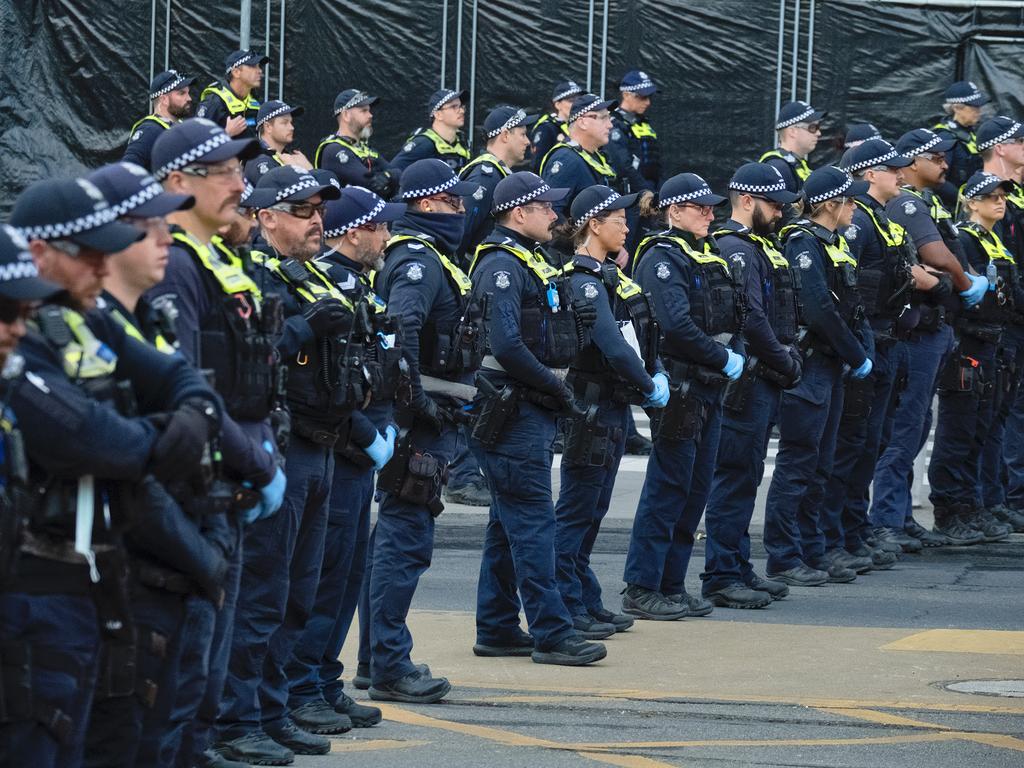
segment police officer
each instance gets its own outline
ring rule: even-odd
[[[939,403],[934,447],[928,475],[937,531],[951,527],[956,534],[962,526],[981,535],[984,542],[999,541],[1012,533],[1012,527],[995,521],[983,506],[981,469],[983,444],[992,426],[996,406],[997,350],[1003,343],[1004,329],[1012,320],[1017,302],[1023,300],[1015,260],[994,230],[1004,216],[1009,183],[980,170],[969,178],[962,193],[962,206],[970,219],[959,227],[959,238],[968,262],[974,271],[986,274],[990,287],[977,308],[963,313],[957,324],[957,346],[940,373],[938,385]],[[957,543],[978,543],[975,538]]]
[[[712,192],[706,181],[695,173],[681,173],[665,181],[658,194],[658,208],[664,215],[667,229],[642,240],[635,257],[634,275],[651,297],[662,338],[661,355],[673,384],[667,408],[652,418],[654,444],[634,521],[624,574],[626,585],[622,603],[624,612],[647,620],[669,620],[709,614],[714,608],[710,602],[685,591],[685,579],[697,527],[704,510],[718,448],[722,414],[721,398],[724,382],[740,377],[745,357],[732,349],[741,328],[740,286],[709,235],[714,209],[726,199]]]
[[[781,106],[775,125],[777,136],[777,147],[762,154],[758,161],[772,165],[778,169],[787,183],[787,189],[793,192],[799,192],[812,171],[806,159],[816,147],[821,134],[820,123],[827,113],[815,110],[811,105],[803,101],[794,101]]]
[[[343,185],[353,185],[367,188],[385,199],[390,199],[398,189],[399,172],[392,170],[387,160],[367,143],[373,133],[373,114],[371,108],[379,99],[357,89],[348,89],[339,93],[334,102],[333,111],[337,121],[337,130],[323,139],[318,146],[314,158],[315,167],[333,171]]]
[[[289,164],[309,169],[313,166],[300,150],[286,151],[294,139],[295,129],[293,119],[302,115],[304,109],[300,106],[292,107],[281,101],[272,100],[261,105],[258,111],[255,125],[258,137],[260,153],[246,162],[245,173],[247,181],[255,186],[261,176],[273,167]]]
[[[621,176],[629,179],[630,191],[657,190],[660,184],[661,169],[657,135],[646,116],[653,96],[659,90],[644,71],[634,70],[625,74],[619,83],[620,99],[619,105],[612,110],[612,129],[606,153]]]
[[[1000,346],[1004,384],[992,429],[988,432],[982,458],[983,496],[984,505],[998,521],[1008,524],[1016,530],[1024,527],[1024,515],[1012,510],[1008,504],[1020,506],[1019,500],[1024,493],[1024,449],[1020,445],[1024,430],[1024,397],[1021,393],[1021,378],[1024,374],[1024,329],[1022,325],[1021,312],[1017,311],[1006,328]],[[977,147],[982,159],[984,171],[1009,182],[1004,219],[996,226],[996,232],[1019,264],[1024,255],[1024,190],[1016,179],[1024,163],[1024,127],[1013,118],[1002,116],[984,121],[977,130]]]
[[[885,548],[897,551],[918,551],[923,546],[938,546],[949,541],[946,535],[938,536],[918,524],[912,517],[910,488],[914,459],[925,443],[931,428],[931,404],[935,395],[936,379],[943,361],[952,349],[952,321],[960,307],[968,308],[980,301],[988,287],[987,279],[964,271],[966,263],[951,215],[944,207],[935,190],[945,179],[946,168],[945,153],[952,148],[953,142],[927,129],[917,129],[902,135],[896,144],[896,151],[913,162],[902,170],[906,183],[901,194],[886,203],[886,216],[905,229],[916,248],[918,262],[951,279],[956,295],[951,297],[943,279],[929,291],[915,291],[911,307],[918,316],[916,325],[905,343],[907,355],[907,376],[903,391],[893,412],[891,434],[875,468],[872,503],[868,517],[874,530],[874,541]]]
[[[954,139],[955,144],[947,155],[949,167],[946,180],[937,190],[944,204],[949,210],[956,210],[959,191],[970,175],[982,168],[974,130],[981,120],[981,108],[990,101],[989,97],[971,81],[958,81],[949,86],[945,92],[942,108],[947,117],[934,125],[931,129],[944,138]]]
[[[583,412],[566,422],[559,497],[556,506],[556,567],[559,590],[576,628],[583,638],[600,639],[633,626],[630,617],[610,612],[603,605],[600,585],[590,566],[590,557],[601,523],[608,509],[618,468],[624,449],[630,403],[660,409],[668,402],[668,379],[657,356],[657,325],[649,296],[607,258],[621,250],[627,236],[626,209],[636,202],[636,194],[623,196],[601,184],[584,189],[572,203],[571,216],[575,254],[566,269],[570,272],[570,286],[577,301],[596,310],[596,321],[590,332],[589,342],[571,364],[566,380]],[[627,322],[621,331],[615,317],[622,315]]]
[[[583,345],[584,317],[577,313],[566,279],[538,252],[556,218],[550,205],[568,190],[551,188],[534,173],[517,172],[499,182],[494,193],[494,213],[499,222],[477,250],[472,269],[474,298],[489,302],[487,355],[478,374],[478,417],[474,430],[474,449],[480,454],[493,494],[478,583],[475,655],[480,656],[531,656],[535,662],[580,666],[606,657],[605,647],[579,638],[556,584],[555,555],[556,527],[551,488],[552,447],[557,414],[572,409],[572,395],[554,369],[566,368]],[[520,603],[525,613],[530,635],[520,630]]]
[[[902,342],[917,321],[910,305],[916,277],[921,278],[921,288],[932,288],[938,280],[914,265],[910,241],[903,227],[888,220],[884,205],[902,193],[902,170],[912,162],[901,156],[891,144],[881,139],[870,139],[850,150],[844,158],[844,169],[869,185],[866,192],[856,197],[852,223],[842,232],[857,263],[858,288],[866,317],[875,337],[872,376],[846,382],[832,474],[827,480],[819,524],[825,537],[826,559],[862,573],[875,568],[890,568],[896,559],[891,552],[868,547],[867,498],[887,418],[896,396],[896,384],[906,353]]]
[[[256,138],[256,120],[261,103],[251,94],[260,87],[262,79],[262,65],[269,61],[268,57],[251,50],[245,51],[239,50],[231,53],[225,59],[226,83],[214,81],[201,92],[201,102],[196,112],[196,117],[209,119],[224,128],[230,137]]]
[[[311,615],[288,663],[289,707],[300,726],[305,720],[300,713],[327,708],[347,716],[355,727],[369,727],[381,721],[380,709],[359,704],[344,693],[341,677],[343,668],[338,659],[359,603],[367,564],[370,512],[374,486],[374,470],[380,471],[392,455],[396,430],[390,422],[393,398],[375,391],[373,403],[363,412],[353,412],[352,419],[370,419],[372,429],[381,435],[368,446],[360,448],[351,437],[352,430],[335,444],[335,463],[329,501],[329,511],[322,568]],[[338,200],[327,201],[324,216],[325,250],[316,257],[315,264],[353,305],[367,306],[369,320],[385,319],[386,306],[370,287],[368,272],[382,265],[383,248],[389,237],[389,225],[405,213],[406,204],[388,202],[362,187],[346,187]],[[381,366],[381,379],[397,388],[399,375],[397,342],[389,342],[388,366]],[[395,329],[376,322],[365,329],[373,333],[389,331],[392,337]],[[360,624],[368,629],[369,617],[361,611]]]
[[[139,120],[132,126],[127,147],[122,159],[150,170],[150,164],[152,147],[158,137],[173,124],[188,117],[191,111],[192,99],[190,87],[196,78],[183,76],[175,70],[167,70],[156,75],[150,83],[149,96],[153,111]]]
[[[31,708],[3,729],[13,740],[5,745],[4,756],[14,764],[81,765],[90,699],[129,694],[134,690],[135,630],[125,587],[120,534],[133,523],[141,481],[149,473],[162,484],[182,480],[196,471],[205,445],[220,429],[221,403],[200,376],[179,357],[165,355],[131,336],[104,314],[92,312],[100,293],[108,254],[122,250],[145,234],[137,228],[115,221],[117,211],[88,179],[37,181],[18,198],[10,220],[30,239],[29,249],[42,275],[57,279],[67,292],[61,304],[49,303],[39,310],[36,332],[21,341],[27,379],[10,393],[11,406],[23,430],[30,459],[30,479],[40,500],[22,537],[18,566],[5,598],[4,620],[32,616],[6,628],[5,649],[26,641],[24,664],[33,669],[34,696],[21,699]],[[30,654],[31,637],[47,636],[46,646]],[[104,646],[98,680],[96,661],[100,642]],[[170,414],[155,422],[147,418],[160,410]],[[134,409],[129,391],[134,393],[141,416]],[[37,596],[20,595],[30,588]]]
[[[411,399],[396,409],[396,421],[402,429],[392,461],[377,480],[381,497],[373,551],[369,595],[371,614],[371,699],[434,704],[447,694],[451,686],[445,678],[433,678],[426,669],[415,666],[409,659],[413,640],[405,622],[419,578],[431,561],[435,517],[443,510],[440,499],[445,466],[455,453],[458,433],[456,426],[465,401],[451,385],[468,380],[482,358],[482,310],[470,301],[471,282],[455,261],[464,226],[463,196],[474,193],[474,185],[461,181],[443,160],[429,158],[411,163],[402,174],[399,197],[409,205],[387,246],[384,268],[375,276],[375,289],[387,304],[389,314],[401,320],[402,350],[410,369]]]
[[[857,292],[856,263],[839,231],[850,225],[855,207],[854,196],[865,193],[867,182],[855,182],[849,174],[830,165],[812,171],[804,184],[805,216],[783,230],[786,258],[800,276],[800,302],[808,330],[802,378],[795,388],[783,392],[779,428],[780,440],[774,475],[768,492],[764,538],[768,556],[767,577],[794,586],[816,586],[827,582],[844,583],[855,580],[857,572],[826,559],[818,511],[824,496],[824,481],[831,473],[842,405],[844,368],[856,380],[871,374],[873,347],[870,327],[864,321],[862,304]]]
[[[400,175],[410,164],[420,159],[435,158],[444,161],[453,171],[458,172],[470,159],[470,153],[463,144],[461,129],[465,122],[466,103],[470,92],[441,89],[431,95],[427,103],[427,113],[432,125],[425,129],[418,129],[391,161],[392,170]]]
[[[787,191],[785,181],[775,167],[760,163],[748,163],[737,169],[729,183],[731,217],[713,234],[723,260],[740,268],[744,277],[743,289],[747,304],[744,331],[747,360],[742,377],[725,391],[720,445],[707,503],[706,527],[708,533],[702,595],[714,605],[731,608],[761,608],[788,595],[787,585],[759,577],[750,564],[750,541],[748,529],[764,468],[770,432],[778,420],[782,391],[795,385],[802,375],[802,358],[796,346],[800,325],[795,274],[782,253],[776,232],[785,206],[797,201],[799,194]]]
[[[155,307],[175,312],[180,353],[196,367],[212,369],[215,385],[225,401],[229,417],[220,444],[228,476],[263,490],[279,504],[286,478],[276,465],[279,458],[270,421],[271,412],[279,414],[281,373],[274,345],[280,331],[273,307],[263,307],[260,287],[243,272],[241,258],[218,238],[217,231],[235,221],[243,186],[240,162],[257,152],[255,140],[233,140],[215,123],[198,117],[171,128],[154,145],[154,174],[169,192],[192,195],[197,201],[192,208],[171,214],[173,240],[164,279],[147,294]],[[178,652],[181,659],[201,659],[201,663],[181,663],[177,699],[165,739],[179,739],[182,758],[205,765],[221,757],[208,752],[224,686],[236,613],[243,619],[258,608],[259,592],[239,592],[243,557],[243,526],[250,522],[254,527],[276,511],[274,504],[264,504],[255,516],[228,515],[232,537],[225,554],[230,565],[224,582],[225,598],[220,611],[211,611],[209,602],[188,598],[186,622],[195,630]],[[276,754],[281,749],[266,736],[262,742]],[[266,754],[255,748],[252,755]]]
[[[572,80],[555,83],[551,100],[554,111],[540,115],[531,132],[532,157],[531,164],[533,170],[539,174],[541,161],[550,149],[559,143],[568,141],[569,133],[567,121],[575,97],[584,93],[583,89]]]
[[[871,139],[882,139],[880,131],[871,123],[852,123],[847,126],[847,131],[844,138],[843,147],[844,150],[850,150]]]
[[[489,233],[494,224],[492,213],[493,192],[498,183],[511,173],[511,169],[522,164],[530,145],[527,129],[536,118],[527,115],[525,111],[511,106],[500,106],[490,111],[484,122],[484,132],[487,142],[485,151],[468,163],[458,174],[463,180],[477,185],[481,188],[464,200],[467,216],[466,229],[460,249],[467,267],[474,255],[477,247]]]

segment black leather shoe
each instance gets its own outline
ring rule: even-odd
[[[198,759],[196,764],[197,768],[249,768],[250,763],[230,760],[212,749],[206,749]]]
[[[332,705],[321,699],[308,702],[290,711],[289,715],[296,725],[303,730],[315,734],[324,734],[333,735],[345,733],[352,729],[353,725],[350,719],[345,715],[338,713]]]
[[[606,648],[603,644],[586,641],[574,635],[562,641],[550,649],[533,651],[532,659],[535,663],[570,666],[581,666],[590,664],[605,658],[607,654]]]
[[[682,606],[686,611],[685,616],[690,617],[701,617],[712,613],[714,605],[702,597],[691,595],[684,590],[683,592],[670,595],[666,595],[666,598]]]
[[[764,578],[752,573],[746,582],[748,587],[755,590],[765,592],[769,594],[773,600],[779,600],[789,596],[789,588],[784,582]]]
[[[688,614],[684,607],[670,600],[660,592],[635,585],[628,585],[624,591],[622,603],[624,613],[646,620],[663,621],[679,620]]]
[[[771,604],[772,600],[771,595],[763,591],[754,590],[741,583],[734,583],[704,594],[706,599],[716,606],[735,609],[759,609]]]
[[[572,617],[573,624],[578,636],[586,640],[601,640],[610,637],[616,633],[615,626],[609,623],[603,623],[596,620],[589,615],[576,616]]]
[[[919,553],[923,548],[922,542],[912,536],[907,535],[902,529],[898,530],[894,528],[885,527],[875,528],[874,534],[875,538],[878,542],[882,542],[899,545],[904,552],[913,553]]]
[[[997,505],[990,510],[994,518],[1000,522],[1008,524],[1012,527],[1013,531],[1019,533],[1024,532],[1024,513],[1020,510],[1014,509],[1005,505]]]
[[[515,657],[530,656],[534,648],[534,642],[531,636],[520,629],[517,635],[507,638],[502,638],[499,642],[476,643],[473,647],[473,653],[480,657]]]
[[[958,516],[952,515],[941,520],[941,524],[937,517],[933,532],[943,536],[954,546],[968,546],[984,542],[984,535],[979,531],[968,525]]]
[[[457,488],[446,488],[444,495],[446,503],[478,507],[489,507],[492,500],[490,492],[484,482],[472,482]]]
[[[857,572],[851,569],[832,562],[826,558],[809,563],[811,567],[825,571],[828,575],[828,583],[849,583],[854,581],[857,577]]]
[[[292,750],[273,739],[261,729],[256,729],[246,734],[230,740],[222,741],[215,745],[214,751],[226,759],[252,765],[284,766],[294,763],[295,754]]]
[[[985,542],[990,543],[1001,541],[1007,538],[1013,531],[1012,526],[998,521],[989,511],[983,508],[974,508],[969,515],[962,518],[967,525],[980,531],[985,537]]]
[[[875,548],[871,547],[866,544],[863,544],[850,553],[858,557],[865,557],[871,559],[871,570],[887,570],[892,568],[898,560],[898,555],[879,548]]]
[[[830,551],[826,553],[826,558],[834,565],[852,570],[858,574],[866,573],[872,569],[873,563],[870,557],[861,557],[853,555],[844,549]]]
[[[625,631],[631,628],[634,624],[634,619],[624,614],[617,614],[603,608],[597,611],[590,611],[591,616],[600,622],[612,624],[615,628],[617,633]]]
[[[331,746],[330,740],[322,736],[308,732],[301,728],[288,716],[275,723],[266,725],[264,729],[271,738],[279,744],[291,750],[298,755],[320,755],[329,753]]]
[[[948,538],[940,534],[935,533],[926,529],[914,520],[912,519],[905,524],[904,531],[906,534],[919,540],[925,548],[933,548],[948,545],[950,542]]]
[[[802,563],[794,567],[778,572],[767,572],[766,576],[770,579],[791,586],[811,587],[823,585],[829,581],[829,576],[828,572],[810,568]]]
[[[368,690],[372,683],[370,667],[369,663],[359,663],[357,667],[357,671],[352,680],[353,686],[360,690]],[[424,664],[416,665],[416,668],[423,676],[430,677],[431,673],[428,665]]]
[[[403,677],[385,684],[374,684],[369,689],[369,694],[372,699],[384,701],[395,701],[408,703],[431,704],[439,701],[450,692],[451,686],[447,678],[434,678],[417,670]]]
[[[382,711],[378,708],[360,704],[343,692],[341,692],[333,705],[335,711],[349,718],[354,728],[366,728],[379,724],[382,719]]]

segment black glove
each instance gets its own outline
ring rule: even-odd
[[[936,303],[948,298],[953,295],[953,284],[951,276],[947,273],[943,273],[935,276],[938,278],[938,283],[927,292],[930,298],[934,300]]]
[[[201,460],[205,446],[217,430],[216,412],[212,404],[202,400],[192,399],[184,403],[168,417],[161,433],[152,447],[150,472],[162,483],[172,482],[185,479],[194,473]]]
[[[789,353],[791,361],[791,365],[788,377],[788,386],[783,388],[790,389],[798,384],[802,377],[803,358],[799,350],[794,347],[789,347]]]
[[[336,298],[321,299],[306,307],[303,314],[316,337],[332,336],[347,332],[352,325],[353,314]]]
[[[442,432],[444,416],[442,408],[438,405],[434,399],[429,396],[424,394],[422,403],[417,406],[418,415],[426,424],[439,434]]]

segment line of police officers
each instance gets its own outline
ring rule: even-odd
[[[373,97],[351,88],[334,100],[337,127],[309,161],[289,147],[299,107],[254,100],[263,56],[238,50],[225,61],[228,80],[206,88],[197,119],[188,119],[190,78],[166,71],[151,84],[154,113],[133,126],[126,159],[82,178],[42,180],[25,190],[0,234],[0,353],[3,357],[3,525],[0,534],[0,759],[15,765],[281,765],[331,749],[326,736],[380,723],[382,712],[345,694],[338,655],[359,607],[359,663],[353,682],[376,699],[430,704],[448,695],[450,683],[414,661],[407,617],[419,578],[430,564],[443,487],[457,474],[490,505],[478,586],[475,655],[531,657],[537,663],[584,666],[607,656],[602,640],[646,620],[706,615],[715,607],[763,608],[798,586],[848,582],[925,546],[995,541],[1024,528],[1019,349],[1024,302],[1015,258],[1024,252],[1024,126],[1004,116],[973,125],[985,96],[967,82],[946,93],[952,124],[907,132],[895,145],[865,133],[835,167],[808,168],[823,114],[797,101],[778,115],[779,149],[737,169],[729,184],[730,218],[712,230],[719,197],[697,173],[661,178],[655,134],[644,115],[656,86],[643,71],[622,78],[622,102],[604,101],[568,81],[555,86],[553,114],[534,123],[522,110],[499,106],[484,120],[487,150],[472,162],[460,139],[464,95],[442,89],[428,101],[430,127],[416,133],[389,164],[370,145]],[[607,608],[589,561],[630,434],[630,405],[649,409],[654,440],[626,563],[621,612]],[[930,480],[936,527],[928,532],[911,515],[912,464],[929,433],[934,392],[940,401]],[[773,428],[781,439],[766,512],[767,575],[752,571],[748,528]],[[696,530],[705,512],[708,540],[700,596],[684,588]],[[560,423],[564,443],[557,505],[551,490],[552,450]],[[941,202],[953,159],[962,226]],[[532,142],[539,175],[519,170]],[[369,529],[375,489],[380,514]]]

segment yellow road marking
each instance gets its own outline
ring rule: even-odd
[[[991,746],[1018,751],[1024,751],[1024,740],[1008,735],[1000,734],[978,733],[962,733],[956,735],[960,738]]]
[[[374,751],[424,746],[431,743],[425,740],[402,740],[384,739],[366,740],[368,741],[345,739],[331,739],[331,753]]]
[[[623,768],[677,768],[677,764],[672,764],[636,755],[619,755],[605,754],[590,752],[578,752],[579,755],[594,761]]]
[[[948,726],[926,722],[888,713],[865,709],[843,708],[819,708],[819,711],[832,714],[838,714],[882,725],[888,725],[896,727],[909,727],[942,730],[949,730]]]
[[[882,646],[881,650],[890,651],[942,652],[1011,655],[1024,655],[1024,631],[971,630],[934,629],[917,633]]]
[[[561,745],[566,749],[581,751],[590,751],[598,749],[617,750],[671,749],[729,747],[771,747],[875,745],[946,741],[962,738],[963,734],[951,732],[938,732],[932,733],[870,737],[822,739],[736,739],[648,742],[620,742]]]
[[[960,731],[952,731],[944,730],[940,735],[949,737],[1017,751],[1024,751],[1024,740],[1005,734],[1000,734]],[[944,729],[945,726],[867,710],[851,709],[830,709],[829,712],[838,712],[859,719],[882,724],[926,728]]]
[[[530,746],[551,749],[564,749],[564,747],[556,742],[527,736],[501,729],[464,723],[432,717],[400,708],[394,705],[379,703],[385,720],[407,724],[449,731],[477,737],[508,746]]]

